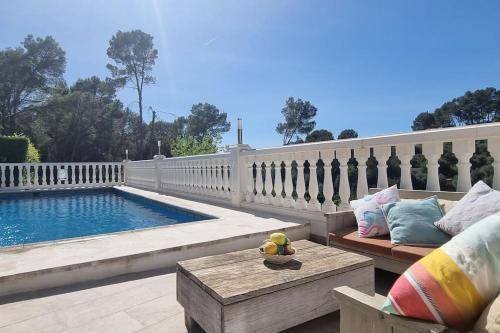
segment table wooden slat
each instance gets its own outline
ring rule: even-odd
[[[191,260],[178,263],[178,270],[182,272],[213,297],[223,304],[229,304],[250,298],[288,288],[305,283],[342,273],[372,264],[372,259],[353,253],[344,251],[303,240],[292,243],[297,250],[296,258],[285,265],[275,265],[264,262],[257,249],[253,249],[227,254]]]

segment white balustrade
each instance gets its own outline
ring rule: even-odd
[[[156,158],[152,160],[130,161],[123,163],[0,163],[0,191],[25,190],[41,188],[105,186],[125,183],[132,186],[146,189],[185,194],[205,199],[224,200],[234,205],[257,206],[267,204],[261,208],[284,207],[281,212],[293,214],[287,207],[293,207],[296,211],[306,211],[311,214],[349,209],[350,188],[348,174],[348,163],[353,151],[357,162],[357,197],[361,198],[368,193],[367,164],[371,150],[378,163],[377,170],[378,176],[377,187],[388,187],[387,163],[391,155],[391,147],[395,147],[395,154],[401,162],[400,188],[413,190],[410,160],[414,157],[416,145],[422,145],[422,153],[427,160],[427,190],[439,191],[439,160],[443,152],[443,143],[452,142],[452,150],[458,161],[457,191],[467,191],[472,186],[470,160],[474,153],[476,140],[486,140],[488,150],[493,158],[493,187],[500,190],[500,123],[441,129],[367,138],[348,139],[253,150],[247,146],[225,153],[173,158]],[[334,158],[338,159],[340,170],[339,195],[341,204],[337,207],[333,201],[334,183],[331,164]],[[305,200],[306,188],[304,166],[306,159],[309,164],[309,181],[307,190],[310,197],[309,201]],[[59,181],[58,174],[61,169],[66,171],[68,179]],[[320,158],[324,167],[317,168],[317,164]],[[296,162],[296,173],[291,167]],[[282,164],[284,168],[284,179],[281,173]],[[318,197],[325,199],[320,204]],[[293,182],[296,186],[294,195]]]
[[[61,188],[82,187],[109,186],[123,184],[124,163],[120,162],[114,163],[76,163],[0,163],[0,192],[6,192],[27,190]],[[59,179],[59,170],[66,172],[66,180]],[[94,181],[90,182],[90,171],[93,175]],[[110,172],[103,178],[106,171]],[[98,179],[97,174],[102,175]],[[131,177],[131,184],[133,182]]]

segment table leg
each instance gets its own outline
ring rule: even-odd
[[[205,332],[201,327],[190,315],[187,311],[184,311],[185,325],[189,333],[203,333]]]

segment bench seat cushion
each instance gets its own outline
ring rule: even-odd
[[[416,262],[417,261],[431,252],[436,248],[432,247],[410,246],[399,245],[401,246],[396,246],[391,249],[392,255],[396,258],[412,262]]]
[[[391,244],[390,236],[381,236],[377,237],[365,238],[359,237],[359,235],[356,227],[352,227],[331,233],[330,234],[330,241],[332,241],[334,245],[337,244],[341,246],[345,246],[350,248],[359,249],[359,251],[364,251],[371,252],[388,256],[392,256],[391,250],[395,245]]]

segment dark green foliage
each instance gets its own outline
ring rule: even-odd
[[[208,136],[214,138],[218,137],[222,134],[229,131],[231,126],[230,122],[227,121],[227,113],[220,111],[216,106],[206,103],[199,103],[194,105],[191,110],[191,114],[185,119],[185,131],[187,136],[192,136],[196,138],[200,138]]]
[[[353,129],[344,129],[344,130],[340,132],[337,139],[340,140],[345,139],[356,138],[358,137],[358,133]]]
[[[33,106],[38,104],[43,101],[62,78],[65,68],[66,61],[64,52],[52,37],[38,38],[28,35],[22,43],[22,47],[18,47],[14,49],[8,48],[0,52],[0,133],[8,134],[12,134],[19,131],[18,119],[22,112]]]
[[[112,59],[115,64],[107,64],[109,70],[116,86],[122,87],[129,83],[136,91],[138,98],[137,102],[139,107],[139,133],[137,150],[141,158],[143,157],[145,134],[143,123],[143,90],[145,86],[155,83],[155,79],[152,73],[153,66],[158,55],[158,51],[154,48],[152,36],[139,30],[134,30],[125,32],[119,31],[111,38],[107,52],[108,57]]]
[[[422,112],[417,116],[413,122],[412,126],[412,130],[416,131],[419,130],[431,129],[440,127],[440,125],[437,120],[434,114],[435,113],[426,112]]]
[[[451,127],[459,125],[469,125],[487,123],[500,120],[500,91],[490,87],[491,88],[480,89],[473,92],[468,91],[463,95],[445,103],[439,108],[432,113],[428,112],[424,112],[418,115],[415,119],[412,126],[412,130],[422,130],[434,128]]]
[[[286,101],[286,105],[281,112],[284,117],[284,122],[279,123],[276,128],[276,131],[283,136],[283,144],[286,145],[293,143],[300,143],[302,135],[306,135],[313,130],[316,124],[313,119],[316,115],[318,109],[308,101],[304,101],[299,98],[296,101],[292,96]],[[291,141],[295,138],[295,142]]]
[[[334,140],[333,134],[329,131],[324,129],[319,129],[321,130],[315,130],[308,134],[305,139],[305,142],[318,142],[325,141]]]
[[[29,140],[27,137],[21,136],[0,136],[0,163],[22,163],[26,162],[28,150]]]

